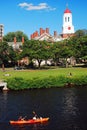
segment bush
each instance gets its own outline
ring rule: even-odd
[[[50,77],[41,79],[39,78],[35,78],[27,80],[26,80],[22,78],[16,78],[8,79],[7,81],[9,89],[16,90],[30,89],[39,88],[44,88],[59,87],[63,87],[69,84],[70,86],[70,84],[79,85],[87,85],[87,76],[83,76],[78,78],[76,77],[77,78],[73,77],[75,78],[61,76],[57,77],[54,77],[50,76]]]

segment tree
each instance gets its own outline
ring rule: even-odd
[[[81,62],[81,60],[86,58],[87,54],[87,36],[85,33],[85,35],[78,37],[76,37],[76,36],[69,39],[68,41],[68,45],[70,49],[71,51],[72,49],[72,56],[75,57],[75,58],[77,62]]]
[[[84,36],[78,39],[81,50],[81,53],[80,58],[83,59],[84,59],[84,61],[87,61],[87,35],[85,36]],[[83,62],[85,63],[87,62]]]
[[[36,55],[35,53],[34,57],[38,62],[38,67],[40,68],[41,63],[44,59],[46,61],[51,58],[52,55],[51,50],[51,44],[46,42],[47,41],[37,41],[36,46],[37,47],[39,48],[35,51]]]
[[[58,66],[59,60],[59,59],[61,56],[61,49],[62,45],[61,42],[57,42],[53,44],[52,45],[51,49],[52,55],[53,60],[56,66],[57,64]]]
[[[12,66],[16,64],[17,62],[17,56],[18,52],[14,51],[12,47],[10,45],[9,48],[9,61],[11,65]]]
[[[79,43],[79,39],[78,41],[79,38],[75,37],[73,37],[69,39],[67,43],[67,44],[69,48],[72,52],[72,56],[75,57],[76,61],[79,61],[79,59],[81,56],[81,47]]]
[[[76,31],[75,34],[75,35],[78,39],[79,37],[87,35],[87,30],[85,29],[80,30],[80,29]]]
[[[9,55],[11,54],[10,51],[11,49],[6,42],[0,42],[0,63],[2,66],[2,70],[5,70],[5,66],[8,62],[9,61],[10,61],[12,56]],[[13,52],[13,51],[12,50],[12,52]]]
[[[50,44],[45,41],[30,40],[23,45],[23,50],[21,54],[22,57],[27,57],[25,56],[29,57],[29,59],[30,61],[37,60],[39,69],[41,64],[41,63],[44,59],[45,60],[49,59],[51,55],[50,50]]]
[[[25,34],[21,31],[18,31],[14,32],[10,32],[6,34],[3,38],[4,41],[9,42],[13,42],[14,41],[14,37],[16,37],[17,41],[17,42],[21,42],[22,41],[22,37],[24,37],[24,39],[25,43],[28,39],[27,35]]]
[[[64,58],[65,66],[66,68],[68,66],[67,61],[67,59],[71,57],[72,55],[72,51],[69,47],[67,43],[62,45],[64,46],[61,48],[61,58]]]

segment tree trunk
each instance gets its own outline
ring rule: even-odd
[[[38,62],[38,67],[40,70],[40,67],[42,60],[37,60]]]
[[[2,70],[5,71],[5,67],[3,62],[2,66]]]
[[[67,58],[65,58],[65,67],[68,68]]]
[[[40,66],[41,62],[38,62],[38,66],[40,70]]]

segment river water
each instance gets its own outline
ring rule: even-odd
[[[23,91],[12,91],[4,92],[0,91],[0,130],[87,130],[87,89],[86,87],[82,88],[78,87],[80,88],[60,88],[42,89],[38,89]],[[12,120],[17,120],[20,115],[24,116],[22,117],[26,116],[27,119],[29,119],[33,117],[33,111],[35,111],[36,112],[38,116],[45,117],[49,117],[50,119],[47,123],[41,124],[26,125],[16,126],[18,125],[14,126],[10,125],[9,121]]]

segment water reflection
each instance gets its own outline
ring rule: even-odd
[[[7,102],[8,92],[7,91],[3,91],[3,93],[1,93],[0,100],[0,120],[3,121],[5,119],[6,115],[7,114],[3,115],[5,114],[3,113],[7,113]]]
[[[76,130],[74,129],[78,130],[79,128],[79,119],[78,115],[79,111],[78,102],[78,96],[77,92],[75,88],[70,88],[72,89],[65,89],[64,94],[63,92],[63,96],[62,100],[63,98],[62,104],[63,102],[62,115],[61,113],[62,118],[62,122],[63,120],[65,121],[61,124],[63,124],[63,129],[65,126],[65,129],[67,124],[67,129],[71,129]]]
[[[7,101],[7,97],[8,91],[3,91],[3,97],[4,101],[8,102]]]
[[[17,125],[11,126],[14,128],[16,129],[14,130],[30,130],[28,129],[33,130],[45,130],[45,125],[46,127],[47,123],[37,123],[39,124],[35,124],[29,125],[31,124],[27,125],[29,124],[25,125]]]
[[[75,116],[77,111],[78,111],[77,102],[77,96],[74,89],[75,88],[67,90],[64,94],[63,103],[64,101],[64,108],[63,113],[65,113],[68,114],[66,113],[71,114]]]
[[[13,126],[12,127],[16,129],[14,130],[26,130],[25,126]]]

